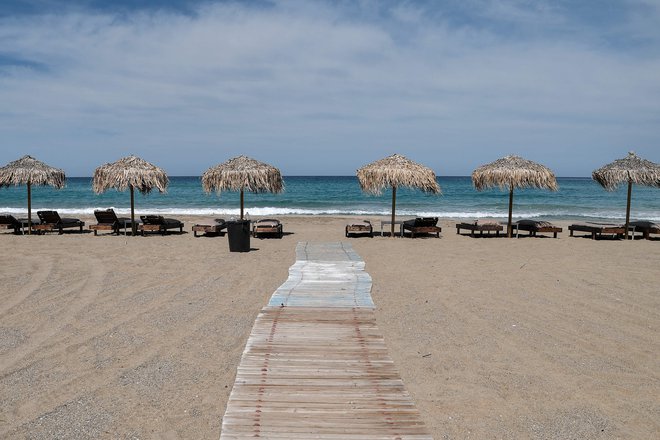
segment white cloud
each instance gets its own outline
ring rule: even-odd
[[[445,11],[431,15],[418,4],[398,3],[384,12],[378,3],[362,2],[358,18],[354,6],[287,1],[262,9],[234,4],[204,6],[196,17],[167,12],[137,12],[126,19],[91,11],[0,19],[0,53],[29,62],[24,66],[0,66],[0,134],[13,148],[0,153],[3,163],[14,159],[20,149],[55,162],[68,152],[67,164],[72,174],[89,174],[95,165],[133,151],[177,174],[194,174],[231,156],[244,153],[278,164],[286,174],[349,174],[363,163],[396,151],[434,167],[441,174],[466,174],[479,164],[513,152],[552,165],[560,175],[585,174],[603,162],[623,155],[630,147],[658,161],[660,107],[660,56],[654,48],[609,47],[595,43],[598,26],[593,24],[583,31],[557,8],[542,7],[526,8],[519,2],[500,1],[478,13],[479,20],[455,23]],[[644,42],[657,41],[659,31],[648,26],[641,15],[632,12],[628,21],[620,23],[618,33],[632,25],[643,27]],[[502,27],[503,21],[519,28],[514,37]],[[556,37],[560,28],[570,29],[563,38]],[[485,16],[493,26],[479,25]]]

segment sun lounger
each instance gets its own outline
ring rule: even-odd
[[[139,229],[144,236],[146,232],[159,232],[164,235],[170,229],[179,229],[179,232],[183,232],[184,223],[176,219],[166,218],[159,215],[145,215],[140,217],[142,222],[139,226]]]
[[[574,231],[582,232],[586,232],[591,235],[591,239],[595,239],[607,235],[618,236],[622,237],[625,233],[625,225],[617,224],[593,223],[586,223],[582,224],[573,224],[569,226],[570,236],[574,236]]]
[[[57,231],[62,235],[64,229],[73,228],[79,228],[81,233],[83,230],[84,222],[75,218],[61,218],[57,211],[38,211],[37,213],[41,222],[37,225],[33,225],[33,229],[41,233]]]
[[[98,231],[110,231],[119,235],[121,229],[125,230],[131,227],[131,222],[130,218],[118,217],[112,208],[104,210],[95,210],[94,213],[97,221],[97,225],[90,225],[89,229],[93,231],[95,236],[97,235]]]
[[[227,228],[226,220],[219,218],[211,220],[203,221],[199,221],[201,222],[192,226],[192,230],[194,234],[194,237],[199,237],[198,233],[205,235],[216,235],[220,234],[223,229]]]
[[[282,238],[283,234],[283,228],[282,224],[279,220],[275,219],[261,219],[253,222],[252,229],[252,233],[255,238],[264,235],[274,235],[278,237],[278,238]]]
[[[520,220],[512,224],[513,231],[516,235],[517,239],[520,231],[528,231],[530,236],[536,237],[538,233],[553,233],[553,237],[556,238],[558,233],[562,232],[562,228],[545,221],[538,221],[534,220],[524,219],[525,220]]]
[[[439,234],[441,231],[441,227],[437,226],[438,218],[436,217],[419,217],[414,219],[404,221],[402,225],[404,231],[408,230],[411,234],[411,238],[414,238],[416,234],[421,234],[426,233],[435,234],[439,239]]]
[[[647,221],[634,221],[630,222],[630,226],[635,228],[634,231],[637,232],[641,232],[644,239],[650,239],[650,234],[660,234],[660,224],[655,222]]]
[[[26,229],[28,228],[28,219],[18,219],[13,216],[9,214],[0,215],[0,228],[9,229],[13,229],[13,233],[18,234],[24,234]],[[32,220],[32,225],[34,226],[40,222]]]
[[[482,237],[484,232],[488,232],[488,236],[493,231],[497,237],[502,230],[503,232],[503,226],[495,221],[481,220],[477,220],[470,223],[465,222],[456,224],[457,234],[460,234],[461,229],[464,229],[470,231],[470,234],[473,238],[475,236],[475,232],[479,232]]]
[[[347,224],[345,228],[345,236],[348,237],[351,235],[355,236],[359,234],[360,235],[364,234],[370,236],[368,237],[373,237],[373,226],[369,220],[363,220],[361,221],[357,221]]]

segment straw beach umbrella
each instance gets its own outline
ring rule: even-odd
[[[141,194],[149,194],[153,188],[158,189],[160,193],[166,192],[169,180],[164,170],[138,157],[132,155],[121,159],[113,163],[108,163],[96,168],[93,178],[93,190],[98,194],[103,192],[110,188],[114,188],[120,191],[130,189],[131,209],[132,235],[136,235],[136,225],[134,215],[134,190],[138,190]]]
[[[627,182],[628,186],[627,196],[626,219],[626,232],[625,236],[628,240],[628,229],[630,221],[630,212],[632,189],[632,185],[635,184],[656,187],[660,187],[660,165],[639,157],[633,152],[629,152],[627,158],[619,159],[594,171],[591,176],[608,191],[613,191],[622,183]]]
[[[507,234],[509,238],[512,237],[512,218],[513,196],[514,188],[535,188],[548,189],[552,191],[557,191],[558,187],[554,173],[548,168],[535,162],[524,159],[518,156],[513,155],[504,157],[493,162],[479,167],[472,172],[472,180],[475,187],[479,191],[487,188],[498,187],[501,189],[509,189],[509,204]]]
[[[59,189],[64,187],[65,181],[65,174],[63,170],[49,166],[42,162],[35,159],[28,155],[8,164],[0,169],[0,187],[16,186],[23,184],[27,184],[28,220],[28,234],[31,234],[31,187],[34,185],[44,186],[49,185]]]
[[[283,182],[280,170],[270,165],[242,155],[210,168],[202,174],[202,185],[204,190],[209,193],[215,190],[218,194],[223,191],[240,191],[240,219],[242,220],[244,216],[244,191],[256,193],[279,193],[283,191]]]
[[[383,189],[392,187],[391,237],[394,237],[394,228],[396,204],[396,191],[398,187],[402,187],[416,188],[425,192],[436,193],[441,193],[441,189],[437,182],[435,173],[429,168],[412,161],[401,155],[395,154],[366,165],[358,169],[356,173],[362,190],[366,192],[378,195],[382,193]]]

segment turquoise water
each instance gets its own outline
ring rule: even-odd
[[[245,193],[245,209],[252,217],[294,214],[323,215],[388,215],[391,207],[391,191],[386,191],[380,197],[362,193],[355,176],[327,177],[285,176],[285,192],[277,195]],[[606,220],[619,220],[625,218],[626,190],[625,186],[614,192],[607,192],[590,178],[558,178],[559,192],[536,190],[516,190],[514,197],[514,217],[519,218]],[[443,177],[438,179],[444,195],[428,195],[419,191],[402,188],[397,191],[397,214],[404,216],[437,216],[447,218],[507,217],[508,192],[495,189],[481,192],[474,190],[470,177]],[[137,214],[160,213],[187,215],[211,215],[233,216],[238,215],[239,198],[238,193],[207,194],[203,192],[199,177],[171,177],[167,194],[154,193],[144,196],[136,193],[136,210]],[[91,215],[94,209],[111,207],[125,215],[130,209],[129,193],[112,190],[98,196],[91,190],[91,178],[68,178],[66,187],[60,191],[46,186],[33,188],[32,209],[55,209],[65,214]],[[660,221],[660,189],[635,186],[633,190],[632,218]],[[0,189],[0,211],[20,215],[26,215],[26,186]]]

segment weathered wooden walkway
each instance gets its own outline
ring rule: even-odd
[[[389,356],[383,338],[376,325],[373,303],[370,296],[371,278],[364,270],[364,263],[347,243],[299,243],[296,250],[298,260],[290,269],[290,277],[273,295],[269,303],[258,316],[244,351],[222,423],[221,440],[256,438],[281,439],[432,439],[424,425]]]

